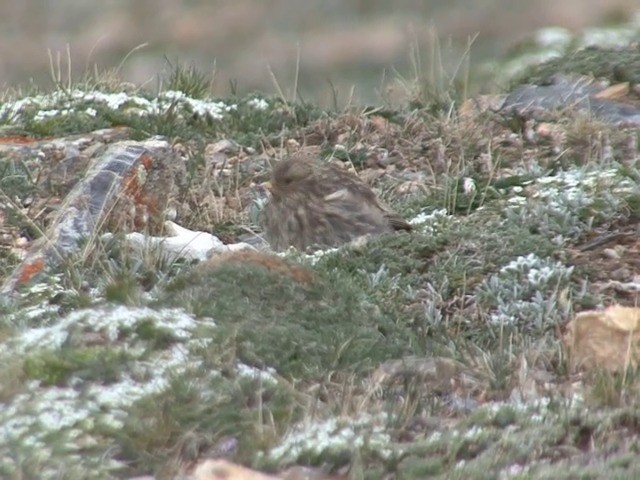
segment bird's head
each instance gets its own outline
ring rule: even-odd
[[[274,167],[272,172],[271,179],[266,185],[274,196],[279,196],[292,191],[296,191],[303,188],[306,181],[312,177],[314,173],[313,163],[305,160],[294,157],[280,161]]]

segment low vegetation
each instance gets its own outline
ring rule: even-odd
[[[195,264],[168,261],[157,251],[136,257],[118,235],[108,243],[97,238],[50,276],[0,308],[0,478],[125,478],[151,473],[166,479],[233,442],[232,460],[270,472],[298,463],[349,472],[350,478],[633,478],[640,475],[637,457],[640,416],[636,373],[579,375],[569,370],[561,340],[562,326],[576,312],[613,303],[634,304],[635,296],[612,289],[606,281],[632,277],[636,241],[583,249],[590,240],[619,231],[634,231],[639,212],[638,133],[597,122],[577,113],[548,114],[561,136],[527,135],[520,120],[488,109],[469,117],[457,113],[462,95],[454,89],[431,102],[423,87],[407,93],[423,92],[401,105],[327,112],[310,105],[261,95],[208,99],[206,77],[193,69],[177,65],[160,92],[133,91],[106,81],[6,100],[0,107],[4,144],[21,138],[37,156],[0,149],[0,201],[3,207],[0,271],[6,277],[19,262],[17,239],[44,236],[53,202],[66,191],[49,176],[57,161],[47,138],[82,138],[98,128],[125,127],[129,139],[166,135],[184,158],[187,174],[183,197],[175,199],[178,223],[190,229],[211,231],[229,243],[259,232],[255,214],[262,201],[259,184],[267,179],[271,161],[300,145],[317,145],[322,153],[349,164],[396,210],[412,222],[414,230],[310,255],[292,251],[284,255],[238,253]],[[220,161],[212,159],[210,147],[228,141]]]

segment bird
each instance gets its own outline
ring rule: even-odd
[[[302,151],[276,163],[272,170],[270,181],[265,184],[271,195],[260,214],[265,238],[273,250],[280,251],[293,247],[303,252],[314,248],[335,247],[366,236],[385,234],[400,230],[410,231],[413,227],[398,214],[392,211],[379,201],[374,192],[354,174],[333,164],[321,161],[316,155]]]

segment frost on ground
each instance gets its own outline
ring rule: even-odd
[[[151,98],[124,92],[114,93],[106,93],[94,90],[86,91],[77,89],[70,91],[59,90],[51,93],[26,97],[12,102],[3,103],[0,107],[0,118],[6,123],[21,123],[28,119],[38,122],[53,118],[60,118],[76,113],[83,113],[90,117],[95,117],[100,109],[114,112],[118,111],[131,115],[142,116],[162,114],[170,110],[175,114],[184,116],[197,115],[218,121],[224,119],[229,113],[237,110],[240,105],[222,101],[195,99],[180,91],[171,90],[162,92]],[[258,111],[263,111],[269,107],[269,103],[263,98],[255,97],[246,101],[247,106]]]
[[[121,428],[131,405],[144,397],[160,394],[168,388],[172,379],[198,369],[201,363],[194,351],[206,347],[210,340],[194,335],[196,329],[204,324],[179,309],[156,310],[118,306],[74,311],[52,326],[29,329],[0,344],[0,365],[18,365],[35,377],[20,386],[20,390],[12,395],[8,391],[2,392],[5,399],[0,406],[0,474],[10,476],[18,471],[22,463],[37,462],[50,467],[52,472],[70,461],[77,467],[91,468],[92,455],[81,455],[86,448],[96,448],[106,453],[111,446],[101,444],[100,430],[115,431]],[[92,379],[81,366],[67,377],[57,371],[68,356],[88,363],[113,360],[117,365]],[[237,374],[241,377],[258,378],[274,383],[273,371],[237,364]],[[215,327],[214,322],[206,322],[206,326]],[[115,461],[108,468],[118,467]],[[160,337],[162,342],[153,342]]]
[[[171,375],[179,374],[197,366],[187,355],[193,342],[200,343],[191,337],[197,321],[186,313],[176,310],[155,311],[145,308],[129,308],[121,306],[113,308],[81,310],[71,313],[54,326],[30,329],[0,345],[0,363],[7,365],[21,360],[32,365],[38,362],[38,357],[51,358],[62,354],[62,349],[83,348],[108,348],[112,354],[119,352],[126,358],[127,368],[122,370],[112,382],[93,382],[71,377],[61,386],[46,385],[42,380],[30,380],[21,391],[0,407],[0,453],[0,471],[11,471],[23,461],[33,456],[46,463],[51,457],[60,461],[65,457],[54,457],[54,452],[78,453],[87,446],[99,442],[91,437],[91,432],[97,425],[118,430],[127,414],[126,407],[144,396],[158,393],[167,387]],[[172,337],[172,344],[165,349],[149,352],[141,328],[163,331]],[[47,368],[55,369],[54,365],[42,364],[34,367],[45,377]]]
[[[583,233],[590,230],[595,221],[610,218],[624,205],[627,197],[640,194],[640,185],[624,175],[622,169],[610,168],[582,168],[574,167],[566,171],[560,171],[553,175],[542,176],[529,183],[524,189],[508,199],[504,214],[508,221],[530,225],[549,236],[556,244],[561,245]]]
[[[418,478],[439,477],[465,478],[539,476],[542,462],[564,462],[587,476],[585,461],[593,453],[622,461],[638,447],[611,436],[638,422],[630,408],[615,425],[611,405],[637,400],[626,384],[599,385],[605,399],[596,419],[586,387],[571,383],[557,330],[576,311],[608,303],[617,293],[598,291],[590,274],[632,271],[621,252],[616,259],[624,268],[603,269],[604,255],[576,261],[575,252],[588,240],[624,230],[630,257],[637,258],[635,239],[640,193],[632,152],[637,152],[637,137],[582,120],[574,125],[555,124],[563,133],[561,150],[534,135],[529,137],[489,115],[482,126],[458,125],[456,115],[434,115],[430,109],[412,109],[409,115],[383,117],[312,110],[255,97],[220,101],[195,99],[174,89],[157,95],[70,90],[0,104],[0,122],[20,135],[47,136],[60,123],[64,132],[127,124],[138,136],[167,135],[188,167],[190,189],[203,191],[183,201],[189,219],[181,236],[155,239],[160,244],[175,242],[176,252],[197,244],[200,259],[211,247],[199,232],[221,227],[220,238],[240,236],[248,209],[249,220],[258,220],[261,200],[251,201],[251,189],[269,174],[265,160],[312,141],[340,151],[349,161],[364,153],[385,150],[384,162],[354,162],[358,169],[414,168],[421,173],[440,157],[461,169],[434,168],[431,187],[403,194],[391,187],[388,198],[412,225],[414,231],[306,254],[287,250],[287,263],[313,273],[310,282],[242,258],[184,270],[138,254],[126,255],[116,250],[97,250],[62,274],[18,297],[18,307],[0,318],[0,361],[5,371],[0,387],[0,478],[86,478],[93,468],[97,478],[165,472],[157,459],[186,463],[209,450],[224,435],[238,444],[235,462],[277,468],[295,465],[355,466],[352,476]],[[207,215],[223,197],[233,215],[228,225],[218,225]],[[371,375],[388,361],[403,367],[370,390]],[[450,360],[426,364],[424,371],[403,366],[409,358]],[[547,31],[541,43],[563,44],[562,31]],[[111,301],[127,302],[128,306],[85,307]],[[379,180],[393,188],[395,175]],[[613,466],[600,461],[601,472]],[[42,160],[42,175],[51,164]]]
[[[386,424],[389,420],[386,414],[372,415],[365,413],[347,418],[331,418],[324,421],[312,421],[299,425],[292,431],[284,437],[279,446],[271,450],[268,455],[271,459],[284,463],[290,463],[298,461],[302,458],[316,458],[320,456],[329,454],[339,456],[340,452],[349,451],[365,446],[376,451],[384,458],[390,457],[392,453],[390,447],[391,439],[386,430]]]
[[[565,320],[564,316],[568,314],[562,306],[562,295],[569,287],[573,268],[548,259],[543,259],[531,254],[525,257],[520,257],[501,268],[498,273],[490,276],[479,285],[476,291],[478,301],[484,305],[493,309],[489,320],[496,325],[513,324],[519,322],[523,326],[527,324],[539,327],[555,325]]]

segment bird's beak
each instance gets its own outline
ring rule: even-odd
[[[271,181],[268,181],[264,182],[260,185],[270,191],[274,190],[273,189],[273,187]]]

